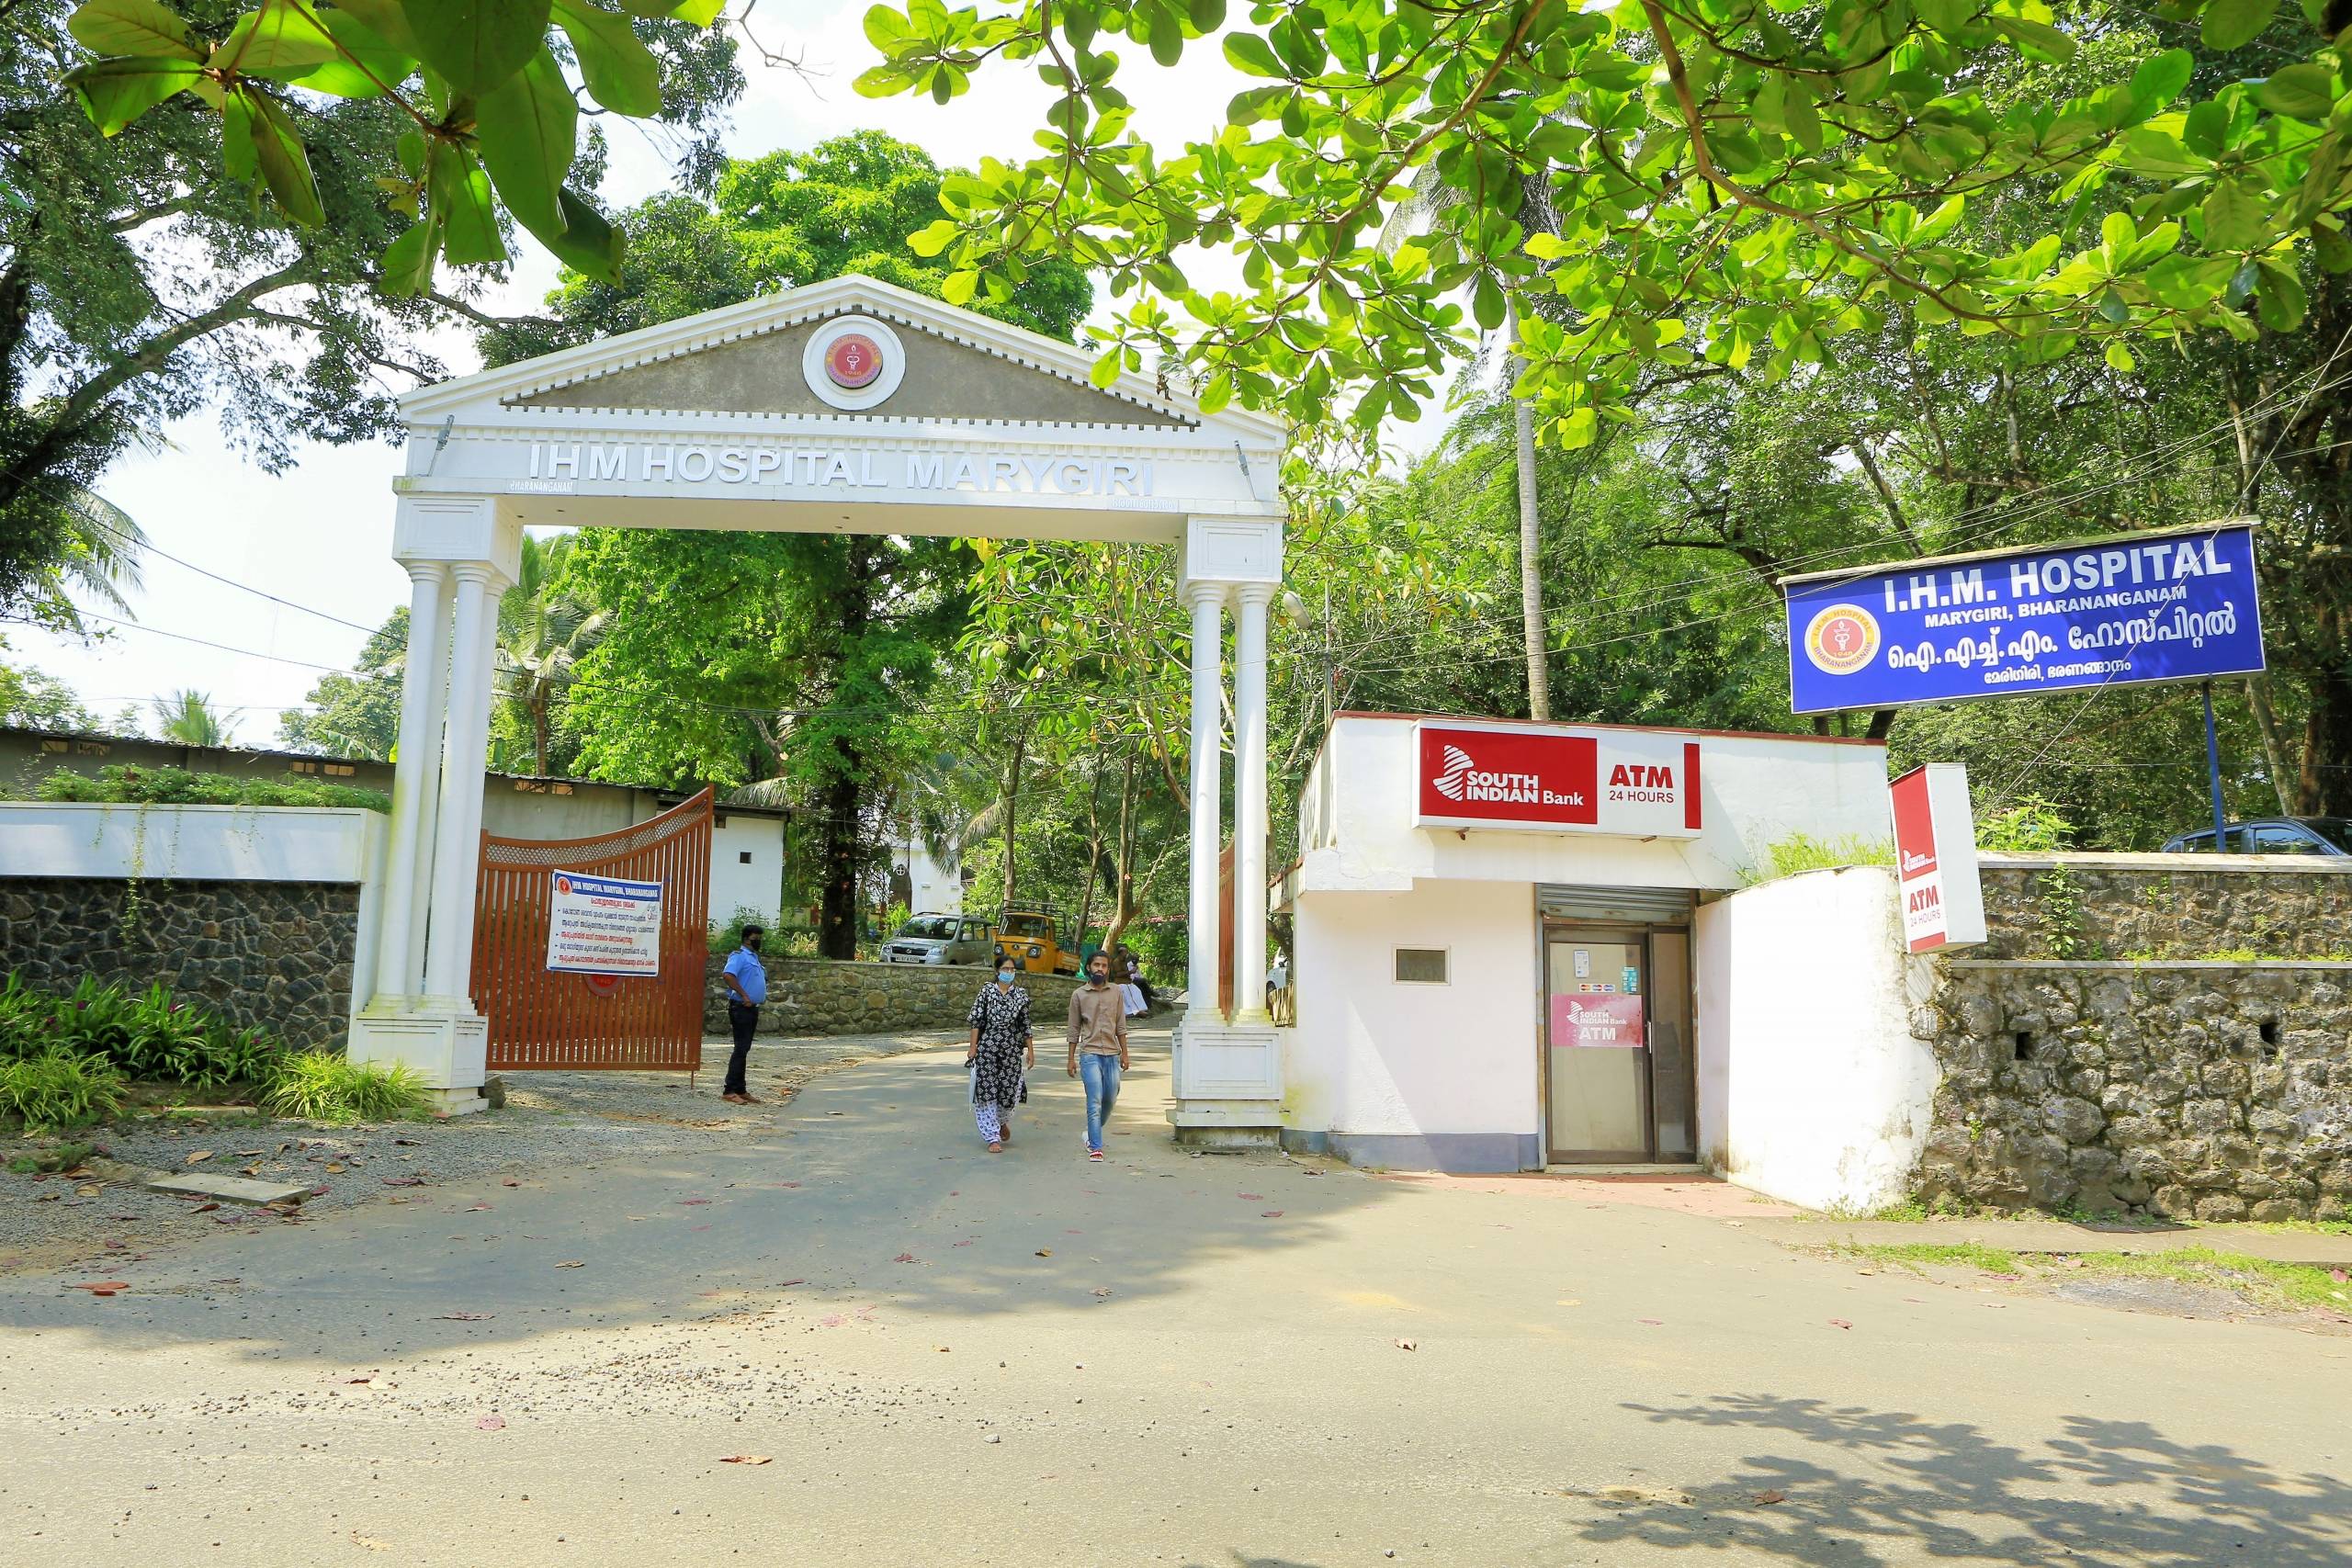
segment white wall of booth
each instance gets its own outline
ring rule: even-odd
[[[1547,942],[1565,908],[1634,910],[1592,920],[1676,949],[1640,947],[1673,976],[1689,952],[1689,998],[1646,997],[1653,1036],[1674,1010],[1689,1021],[1679,1071],[1696,1100],[1697,1155],[1733,1179],[1809,1206],[1851,1208],[1884,1201],[1892,1173],[1915,1154],[1933,1072],[1905,1027],[1907,972],[1891,872],[1876,869],[1754,883],[1771,845],[1799,832],[1824,842],[1884,845],[1892,831],[1883,744],[1825,738],[1472,723],[1470,731],[1599,747],[1605,789],[1611,750],[1684,759],[1668,788],[1643,795],[1679,830],[1611,831],[1608,811],[1581,831],[1428,824],[1433,785],[1419,739],[1429,722],[1413,716],[1345,715],[1335,719],[1301,795],[1301,857],[1281,878],[1274,902],[1293,918],[1295,1023],[1283,1033],[1283,1138],[1296,1147],[1330,1150],[1364,1165],[1468,1171],[1532,1170],[1560,1162],[1551,1077],[1590,1059],[1550,1043],[1558,990],[1615,991],[1600,976],[1569,987],[1547,974]],[[1406,977],[1396,950],[1417,949],[1422,975],[1443,952],[1442,981]],[[1536,794],[1566,799],[1547,778]]]

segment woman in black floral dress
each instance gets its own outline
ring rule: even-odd
[[[1028,992],[1014,987],[1012,966],[1000,964],[995,982],[984,987],[970,1009],[971,1043],[967,1060],[972,1070],[971,1095],[977,1126],[990,1153],[999,1152],[1010,1134],[1012,1115],[1022,1091],[1025,1068],[1035,1065]]]

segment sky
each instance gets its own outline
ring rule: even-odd
[[[7,661],[35,666],[66,682],[101,716],[184,687],[208,694],[231,720],[239,744],[272,743],[280,709],[298,705],[324,668],[347,668],[371,629],[407,598],[408,578],[390,558],[396,449],[387,445],[300,446],[290,470],[272,478],[227,447],[209,413],[172,424],[159,451],[117,463],[96,489],[140,523],[151,543],[142,589],[129,595],[136,626],[91,625],[105,635],[87,644],[17,624],[6,627]],[[726,144],[739,157],[799,148],[856,129],[878,129],[923,147],[944,166],[1029,156],[1048,94],[1020,68],[980,72],[971,91],[944,107],[924,98],[864,99],[850,84],[876,58],[860,28],[868,0],[802,0],[790,10],[798,30],[778,25],[785,11],[752,13],[760,43],[803,61],[802,72],[763,65],[748,48],[741,56],[750,86],[736,108]],[[1158,70],[1140,49],[1124,49],[1123,85],[1136,105],[1135,131],[1165,149],[1204,132],[1242,79],[1214,47],[1194,46],[1176,69]],[[605,195],[625,206],[668,186],[672,174],[648,134],[626,124],[616,127]],[[526,236],[518,236],[518,264],[490,310],[531,310],[555,282],[555,264]],[[431,345],[457,375],[479,368],[467,338],[453,332]],[[192,567],[288,602],[282,604],[206,577]]]

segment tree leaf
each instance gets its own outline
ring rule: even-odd
[[[434,143],[429,186],[432,209],[442,224],[443,252],[453,265],[500,262],[508,256],[499,231],[490,180],[473,155],[461,147],[443,141]]]
[[[2141,106],[2151,110],[2159,109],[2171,102],[2188,83],[2194,65],[2194,59],[2188,51],[2177,48],[2165,51],[2142,62],[2134,72],[2130,85],[2131,96]]]
[[[590,94],[605,108],[637,118],[658,116],[662,107],[659,62],[636,35],[628,17],[580,0],[554,0],[553,16],[571,41]]]
[[[484,97],[524,70],[544,49],[552,0],[403,0],[403,7],[423,57],[458,95]]]
[[[258,176],[258,164],[253,132],[254,113],[246,99],[245,90],[241,86],[238,91],[226,96],[221,107],[223,168],[231,178],[241,184],[252,184]]]
[[[391,243],[382,256],[380,288],[388,294],[399,297],[413,297],[431,286],[438,243],[439,225],[436,216],[412,225]]]
[[[129,56],[89,62],[68,73],[63,80],[82,102],[85,112],[105,136],[113,136],[149,109],[200,80],[198,66],[187,61]]]
[[[400,0],[334,0],[334,10],[322,16],[331,32],[340,39],[345,36],[337,23],[337,17],[354,20],[389,45],[413,57],[421,57],[421,49]]]
[[[678,19],[706,28],[712,26],[724,10],[724,0],[621,0],[622,7],[631,15],[648,19]]]
[[[2062,62],[2071,59],[2078,49],[2075,40],[2064,32],[2045,23],[2015,17],[1994,15],[1985,18],[1995,29],[2016,43],[2029,58]]]
[[[337,9],[322,15],[328,30],[349,58],[339,56],[308,71],[285,76],[306,89],[352,99],[375,98],[415,74],[419,62],[413,51],[402,51],[386,41],[348,14]]]
[[[2265,257],[2259,264],[2258,306],[2263,323],[2274,332],[2290,333],[2301,325],[2308,309],[2306,290],[2293,264]]]
[[[498,196],[524,225],[552,250],[565,225],[559,195],[575,155],[578,107],[552,56],[543,48],[525,65],[481,99],[476,111],[476,140],[480,158],[495,185]]]
[[[260,175],[280,208],[298,223],[314,229],[324,223],[324,214],[301,139],[285,111],[263,92],[249,90],[243,95],[253,111],[251,132]]]
[[[183,19],[153,0],[88,0],[70,17],[67,28],[75,39],[99,55],[133,55],[182,59],[194,62],[204,60],[204,51],[194,42]]]
[[[2259,248],[2270,239],[2269,215],[2260,197],[2246,180],[2230,180],[2215,186],[2202,205],[2205,246],[2212,250],[2241,251]]]
[[[261,7],[238,18],[228,36],[206,62],[209,69],[274,76],[306,71],[338,57],[338,45],[307,9],[288,0],[265,0]]]
[[[2271,75],[2256,89],[2256,101],[2275,112],[2314,125],[2325,124],[2335,105],[2335,73],[2325,64],[2307,62],[2286,66]]]
[[[625,241],[622,231],[615,227],[587,201],[567,186],[559,193],[560,209],[564,222],[560,237],[544,242],[560,259],[586,276],[606,282],[618,282]]]
[[[1235,32],[1227,35],[1222,45],[1227,60],[1238,69],[1251,74],[1265,77],[1280,78],[1287,75],[1287,70],[1276,58],[1272,48],[1263,37],[1255,33]]]
[[[2204,12],[2200,28],[2200,38],[2209,50],[2233,51],[2252,40],[2267,28],[2276,11],[2278,0],[2212,0]]]

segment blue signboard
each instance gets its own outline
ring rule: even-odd
[[[2265,668],[2256,597],[2252,523],[2235,523],[2186,531],[2123,536],[2094,545],[1983,553],[1783,579],[1793,711],[1802,714],[2253,673]]]

